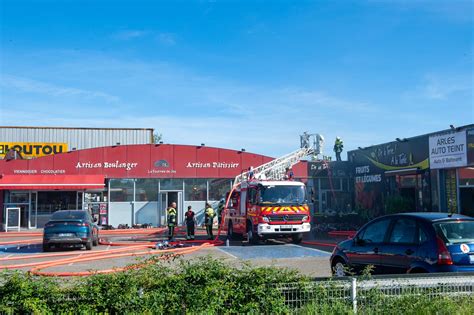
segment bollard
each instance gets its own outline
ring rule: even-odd
[[[226,247],[229,247],[230,246],[230,242],[228,237],[226,240]]]

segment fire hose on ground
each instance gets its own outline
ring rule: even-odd
[[[42,270],[48,268],[75,263],[80,263],[108,259],[126,257],[136,257],[149,255],[166,254],[173,256],[188,254],[192,253],[204,248],[224,244],[217,237],[213,240],[190,240],[175,242],[169,242],[170,248],[160,249],[155,249],[157,242],[112,242],[106,239],[101,236],[111,236],[137,234],[145,234],[149,237],[164,233],[165,228],[158,229],[134,230],[109,230],[101,232],[100,245],[119,246],[122,248],[82,252],[66,252],[46,254],[36,254],[32,255],[8,257],[0,258],[0,262],[22,260],[65,257],[63,258],[39,262],[34,262],[0,266],[0,269],[14,269],[30,267],[29,273],[36,275],[61,277],[74,276],[86,276],[94,274],[100,274],[118,272],[141,267],[153,261],[109,269],[93,271],[69,272],[47,272]],[[41,239],[28,239],[15,241],[1,242],[0,245],[21,244],[38,244]],[[11,237],[22,237],[34,235],[39,233],[16,233],[16,235],[9,233],[4,233]],[[179,247],[171,248],[179,244],[188,244],[193,246],[187,247]],[[157,259],[164,259],[163,255]]]

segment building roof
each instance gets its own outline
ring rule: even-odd
[[[62,127],[40,126],[0,126],[0,129],[57,129],[78,130],[145,130],[152,131],[155,129],[151,128],[111,128],[89,127]]]
[[[428,137],[432,135],[436,135],[445,134],[445,133],[459,131],[471,128],[474,128],[474,124],[468,124],[470,125],[466,125],[452,128],[438,131],[420,135],[414,136],[407,138],[396,138],[401,140],[403,142],[423,137]],[[369,149],[383,145],[384,145],[397,142],[397,140],[392,140],[394,141],[390,141],[374,145],[372,145],[362,148],[364,150]],[[359,149],[351,150],[346,153],[355,152],[361,150],[360,146]]]

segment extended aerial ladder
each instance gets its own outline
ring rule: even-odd
[[[234,186],[235,187],[244,181],[250,179],[250,177],[260,180],[283,180],[287,170],[299,162],[303,157],[315,157],[320,154],[322,154],[322,150],[324,142],[324,138],[319,134],[309,134],[305,131],[304,134],[300,136],[301,145],[299,149],[291,153],[273,160],[260,166],[248,170],[235,177]],[[253,171],[253,177],[249,176]]]

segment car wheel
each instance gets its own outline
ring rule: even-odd
[[[85,245],[86,250],[92,250],[93,243],[91,239],[90,241],[88,241]]]
[[[346,270],[347,268],[345,264],[340,260],[339,260],[333,265],[332,270],[335,277],[342,277],[346,276]]]
[[[98,236],[97,236],[93,238],[93,242],[92,245],[94,246],[98,246],[99,242]]]
[[[292,243],[296,244],[300,244],[302,242],[303,238],[303,234],[301,233],[296,233],[298,234],[293,234],[292,237]]]
[[[43,252],[49,252],[51,250],[51,246],[48,244],[43,244],[42,249],[43,247]]]

